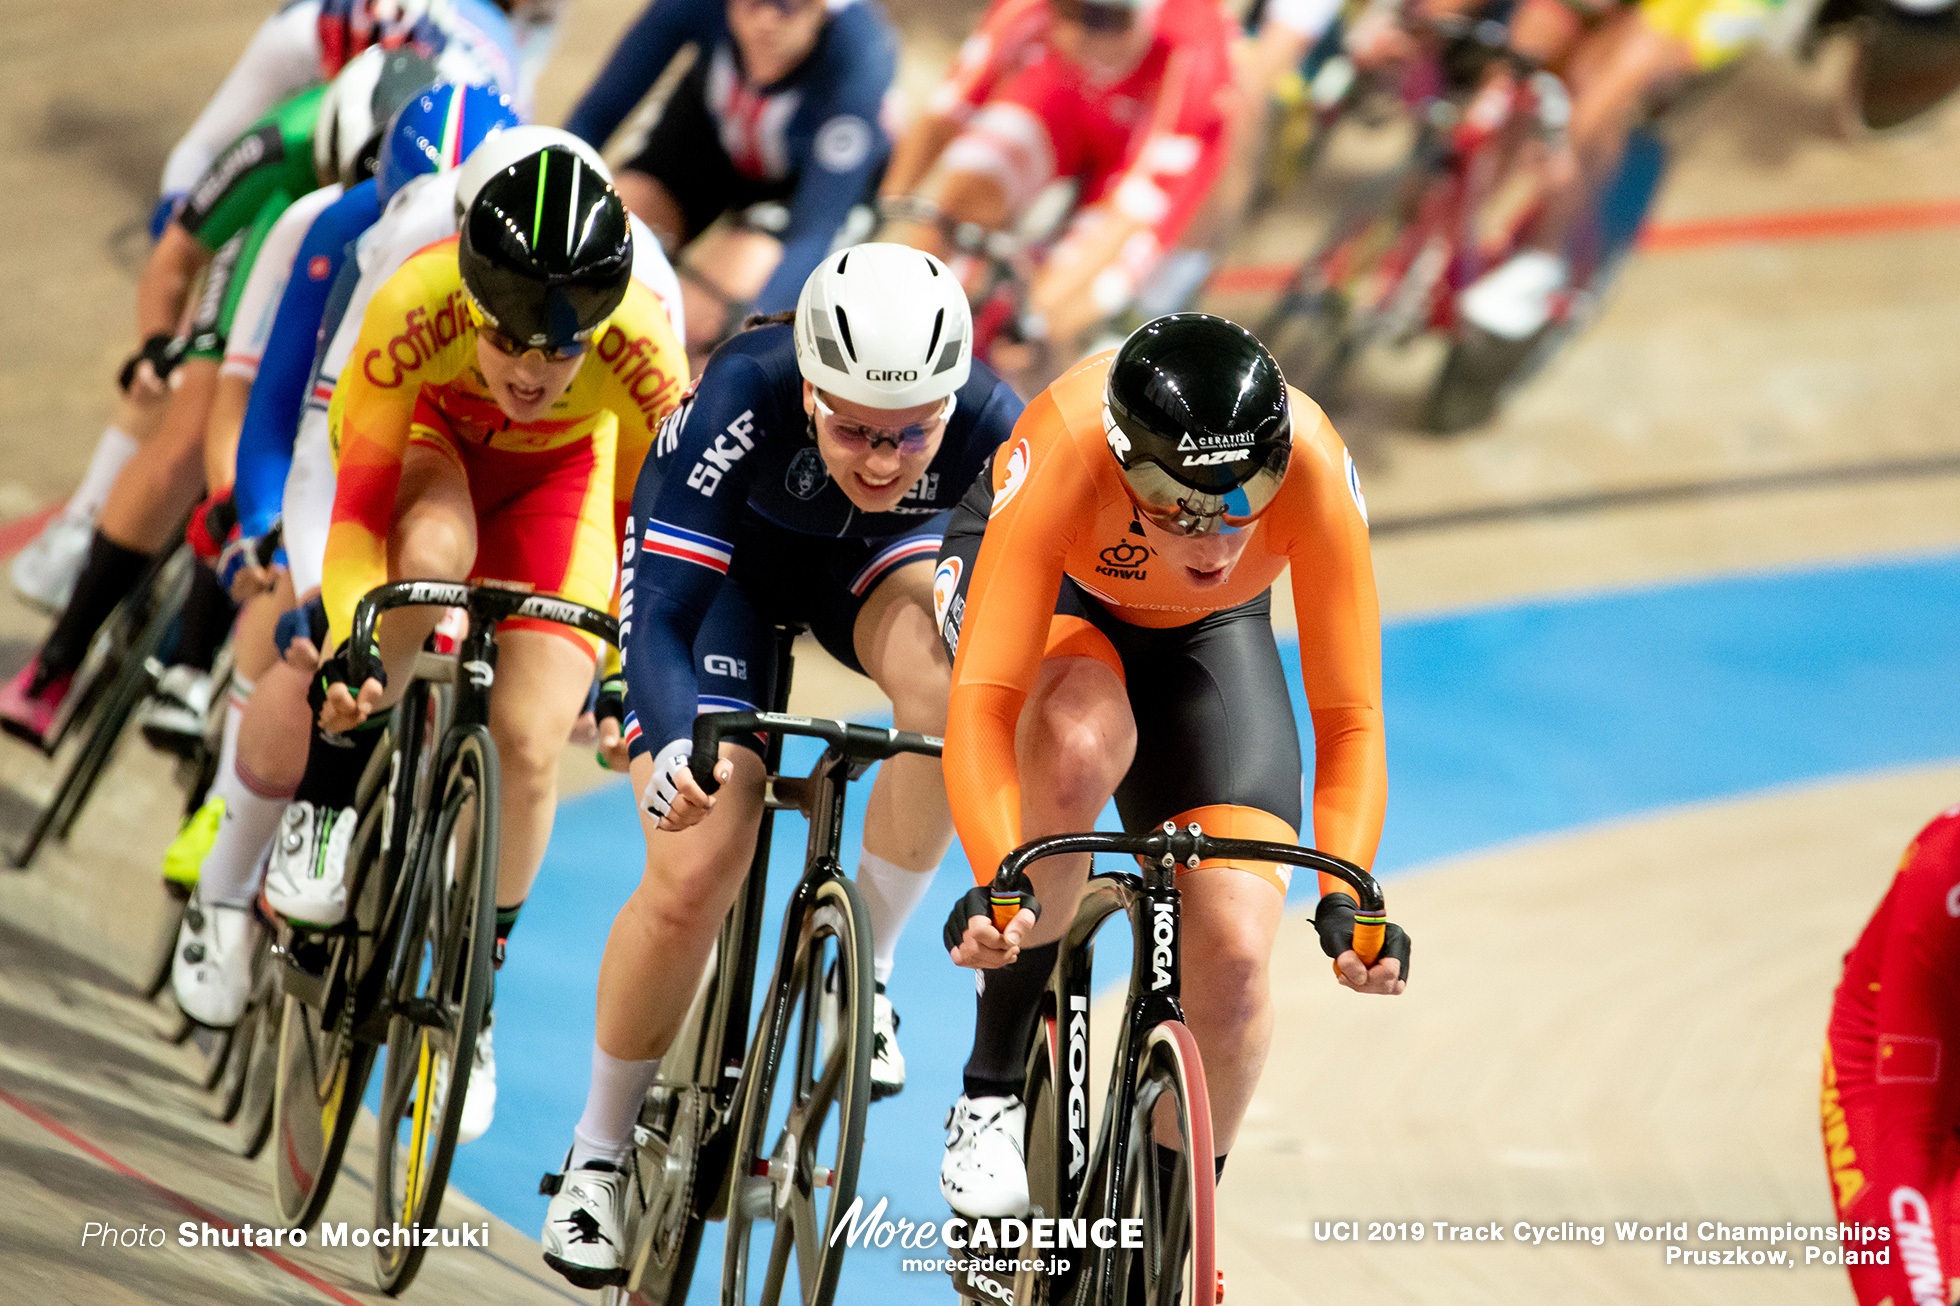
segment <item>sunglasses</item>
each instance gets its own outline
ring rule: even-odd
[[[1222,494],[1205,494],[1180,485],[1153,462],[1144,462],[1122,471],[1135,511],[1163,531],[1180,536],[1230,535],[1253,526],[1275,498],[1284,478],[1284,466],[1262,469],[1245,482]]]
[[[576,339],[566,344],[557,346],[537,346],[516,340],[491,323],[479,317],[477,324],[477,335],[498,352],[514,359],[519,359],[530,353],[538,353],[546,363],[559,363],[582,357],[591,345],[588,339]]]
[[[813,392],[818,416],[833,437],[848,448],[860,452],[889,446],[902,454],[913,454],[925,451],[934,436],[950,419],[956,407],[957,395],[948,395],[940,411],[928,419],[901,427],[871,426],[841,418],[826,402],[822,390]]]
[[[1077,24],[1093,32],[1113,33],[1127,31],[1134,25],[1136,14],[1130,6],[1119,3],[1097,3],[1092,0],[1050,0],[1050,7],[1056,18]]]

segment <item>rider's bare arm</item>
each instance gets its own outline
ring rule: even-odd
[[[139,281],[137,301],[137,322],[139,339],[173,332],[176,328],[193,280],[211,260],[212,254],[180,224],[172,222],[167,227],[151,254]]]

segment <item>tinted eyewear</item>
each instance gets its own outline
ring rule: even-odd
[[[939,413],[925,420],[900,427],[872,426],[841,418],[826,402],[821,390],[813,392],[816,413],[834,439],[856,451],[873,450],[888,446],[903,454],[915,454],[926,450],[934,437],[950,419],[956,407],[957,395],[948,395]]]

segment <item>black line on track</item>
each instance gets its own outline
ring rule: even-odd
[[[1855,464],[1718,478],[1693,482],[1627,488],[1379,519],[1370,527],[1371,538],[1419,534],[1512,521],[1573,516],[1619,508],[1633,508],[1695,500],[1710,500],[1799,489],[1960,475],[1960,454],[1942,454]]]

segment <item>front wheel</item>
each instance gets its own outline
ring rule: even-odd
[[[1204,1070],[1195,1040],[1183,1023],[1169,1020],[1152,1028],[1146,1036],[1134,1083],[1118,1215],[1124,1220],[1142,1220],[1142,1247],[1118,1252],[1113,1261],[1113,1301],[1158,1306],[1211,1302],[1217,1293],[1214,1220],[1215,1158]]]
[[[353,1039],[346,1012],[333,1030],[320,1029],[320,1012],[287,994],[280,1023],[274,1109],[277,1137],[275,1145],[275,1200],[281,1219],[289,1228],[304,1229],[312,1225],[323,1211],[361,1104],[375,1049]]]
[[[770,1306],[781,1301],[792,1252],[796,1261],[798,1297],[803,1306],[828,1306],[835,1294],[845,1248],[832,1239],[833,1228],[853,1203],[869,1102],[872,1046],[873,977],[868,919],[854,884],[834,877],[819,883],[805,910],[785,990],[769,995],[744,1071],[726,1241],[722,1299],[725,1306],[747,1306],[751,1234],[758,1220],[775,1224],[758,1302]],[[836,969],[836,1028],[820,1029],[818,1015],[827,969]],[[786,1099],[780,1116],[770,1108],[780,1086]]]
[[[444,784],[438,818],[412,867],[419,880],[413,892],[414,913],[403,924],[409,936],[407,964],[394,993],[379,1120],[374,1212],[376,1228],[436,1226],[460,1127],[477,1040],[488,1013],[495,935],[499,800],[497,750],[486,729],[478,725],[461,737]],[[378,1286],[391,1295],[405,1291],[418,1272],[425,1249],[418,1243],[410,1247],[377,1245],[374,1255]]]
[[[1071,1143],[1084,1148],[1083,1165],[1090,1140],[1086,1121],[1072,1137],[1065,1132],[1066,1108],[1059,1102],[1056,1071],[1061,1027],[1051,1015],[1041,1021],[1024,1091],[1027,1129],[1024,1148],[1030,1201],[1030,1218],[1062,1219],[1076,1213],[1065,1209],[1062,1178],[1072,1159]],[[1035,1269],[1024,1257],[1012,1283],[1013,1306],[1042,1306],[1070,1301],[1087,1260],[1079,1253],[1056,1251],[1047,1257],[1054,1271]]]

